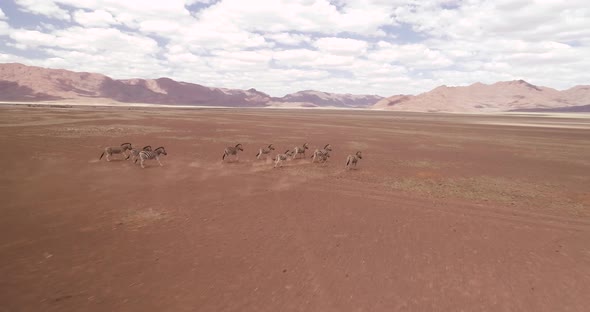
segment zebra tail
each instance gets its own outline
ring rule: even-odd
[[[347,166],[348,166],[351,160],[349,159],[347,159],[346,167]]]
[[[134,163],[138,163],[137,162],[140,157],[139,157],[135,159]]]
[[[257,158],[260,154],[260,150],[256,155]]]
[[[99,160],[101,160],[105,153],[104,151],[99,158]]]
[[[222,157],[222,160],[224,160],[226,155],[225,152]]]

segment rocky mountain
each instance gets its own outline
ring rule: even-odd
[[[478,83],[462,87],[454,87],[440,86],[430,91],[415,96],[409,95],[396,95],[380,100],[371,108],[400,111],[437,112],[491,112],[524,110],[531,111],[553,109],[559,109],[590,104],[590,86],[577,86],[568,90],[560,91],[546,87],[535,86],[523,80],[499,82],[490,85]]]
[[[101,74],[69,71],[60,69],[50,69],[14,63],[0,64],[0,101],[21,102],[33,102],[48,101],[86,103],[139,103],[181,105],[242,107],[314,107],[367,108],[400,111],[439,112],[488,112],[511,111],[587,111],[586,105],[590,105],[590,86],[581,85],[562,91],[550,88],[533,85],[523,80],[519,80],[489,84],[476,83],[469,86],[452,87],[442,86],[418,95],[396,95],[386,98],[375,95],[363,95],[339,94],[310,90],[301,91],[281,97],[273,97],[254,89],[245,90],[210,87],[192,83],[175,81],[169,78],[147,79],[131,79],[117,80]]]
[[[71,101],[83,103],[139,103],[185,105],[242,107],[265,107],[269,106],[282,107],[317,107],[321,106],[346,107],[367,107],[378,101],[381,97],[369,95],[334,94],[310,90],[294,93],[281,98],[274,98],[262,92],[252,89],[245,90],[210,87],[192,83],[175,81],[169,78],[147,79],[134,79],[116,80],[101,74],[76,72],[59,69],[50,69],[14,63],[0,64],[0,101],[34,102],[43,101]]]
[[[103,103],[111,103],[115,102],[128,103],[175,104],[245,107],[265,106],[270,100],[270,96],[254,89],[246,90],[240,90],[208,87],[197,84],[175,81],[169,78],[116,80],[101,74],[75,72],[58,69],[49,69],[13,63],[9,64],[0,64],[0,101],[53,101],[74,100],[82,102]]]

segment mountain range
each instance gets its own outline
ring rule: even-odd
[[[374,109],[400,111],[435,112],[488,112],[511,111],[587,111],[590,104],[590,85],[581,85],[562,91],[546,87],[536,86],[522,80],[499,82],[490,85],[478,83],[468,86],[452,87],[442,86],[418,95],[396,95],[386,98],[376,95],[359,95],[330,93],[312,90],[301,91],[280,97],[274,97],[253,88],[247,90],[210,87],[192,83],[175,81],[169,78],[147,79],[113,79],[102,74],[70,71],[61,69],[51,69],[14,63],[0,64],[0,101],[11,102],[48,102],[107,103],[113,104],[126,103],[242,107],[329,107]]]
[[[102,74],[70,71],[61,69],[50,69],[14,63],[0,64],[0,101],[28,102],[49,101],[71,101],[87,103],[140,103],[182,105],[217,106],[240,107],[324,107],[370,107],[384,97],[373,95],[336,94],[316,91],[302,91],[281,97],[272,97],[253,88],[246,90],[210,87],[192,83],[175,81],[169,78],[147,79],[128,79],[116,80]]]
[[[492,84],[475,83],[469,86],[449,87],[443,85],[432,90],[415,96],[411,95],[396,95],[380,100],[372,108],[402,111],[440,112],[488,112],[511,111],[577,111],[572,108],[590,104],[590,86],[578,86],[562,91],[546,87],[535,86],[523,80],[514,80],[516,81],[499,82]]]

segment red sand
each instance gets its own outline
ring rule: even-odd
[[[588,119],[413,114],[370,112],[271,110],[74,109],[1,107],[0,112],[0,137],[3,143],[0,183],[2,198],[0,225],[0,311],[507,311],[587,311],[590,302],[590,130],[496,125],[488,123],[590,123]],[[258,148],[273,143],[280,152],[309,141],[312,150],[329,142],[335,150],[327,164],[310,164],[310,159],[290,161],[280,170],[254,158]],[[152,160],[144,170],[128,161],[97,161],[104,147],[129,141],[137,146],[165,146],[169,156],[162,157],[163,168]],[[245,150],[237,163],[220,163],[224,147],[242,142]],[[358,170],[344,171],[346,155],[363,150]]]

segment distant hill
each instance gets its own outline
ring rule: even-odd
[[[248,107],[265,106],[270,100],[270,95],[252,89],[248,90],[240,90],[208,87],[192,83],[178,82],[168,78],[150,79],[138,79],[116,80],[101,74],[75,72],[58,69],[50,69],[13,63],[11,64],[0,64],[0,100],[7,101],[48,101],[71,100],[90,101],[94,103],[111,102],[134,103],[172,104]]]
[[[489,85],[480,83],[476,83],[469,86],[457,87],[440,86],[430,91],[415,96],[409,95],[395,95],[378,101],[372,108],[399,111],[438,112],[497,112],[502,111],[559,109],[590,104],[590,86],[577,86],[568,90],[560,91],[550,88],[533,85],[523,80],[515,80],[517,81],[499,82]]]
[[[282,103],[301,103],[302,106],[309,106],[330,107],[328,106],[337,107],[345,107],[366,108],[371,106],[384,97],[373,95],[364,95],[342,94],[329,93],[325,92],[310,90],[306,90],[290,94],[287,95],[281,98],[275,98],[275,101]]]
[[[198,84],[176,81],[169,78],[147,79],[129,79],[117,80],[98,73],[75,72],[61,69],[50,69],[14,63],[0,64],[0,101],[29,102],[54,101],[88,103],[142,103],[159,104],[240,107],[311,107],[364,108],[400,111],[435,112],[480,112],[519,111],[568,111],[575,112],[586,111],[586,106],[590,105],[590,86],[582,85],[562,91],[546,87],[536,86],[522,80],[509,81],[490,84],[475,83],[469,86],[452,87],[442,86],[418,95],[396,95],[386,98],[375,95],[336,94],[312,90],[301,91],[280,97],[272,97],[253,88],[246,90],[203,86]]]
[[[23,102],[75,100],[80,102],[103,103],[141,103],[183,105],[244,107],[286,106],[291,107],[318,107],[322,106],[345,107],[366,107],[370,106],[383,97],[368,95],[335,94],[316,91],[303,91],[287,95],[281,98],[275,98],[254,89],[242,90],[203,86],[198,84],[176,81],[169,78],[147,79],[132,79],[116,80],[104,75],[95,73],[77,72],[59,69],[50,69],[14,63],[0,64],[0,101],[19,101]]]

